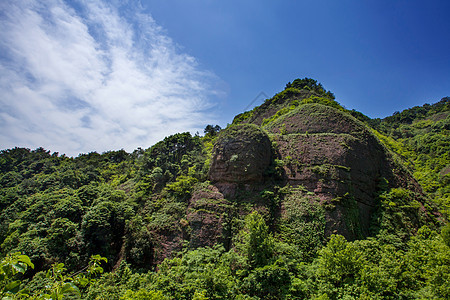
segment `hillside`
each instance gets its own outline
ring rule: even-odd
[[[445,299],[450,297],[450,228],[448,223],[450,204],[450,106],[448,97],[436,103],[412,108],[383,119],[371,119],[358,112],[345,109],[335,99],[334,95],[315,80],[306,78],[287,83],[285,89],[249,112],[238,115],[226,129],[208,126],[203,137],[186,133],[175,134],[147,149],[83,154],[73,159],[41,148],[34,150],[19,148],[2,150],[0,154],[0,238],[3,270],[15,270],[0,276],[4,295],[21,293],[43,299],[52,293],[84,299],[316,299],[411,299],[424,298]],[[10,254],[21,252],[25,257]]]

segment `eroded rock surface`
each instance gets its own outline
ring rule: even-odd
[[[300,185],[317,195],[328,208],[326,215],[326,234],[339,233],[351,239],[368,236],[373,216],[378,206],[377,194],[380,188],[380,180],[387,180],[390,186],[407,188],[416,192],[420,192],[419,186],[410,174],[400,165],[396,164],[391,156],[365,125],[348,114],[331,107],[318,104],[306,104],[283,116],[266,126],[266,130],[272,133],[272,137],[278,146],[278,153],[284,164],[285,177],[291,185],[296,186]]]
[[[260,181],[263,177],[264,173],[270,164],[272,154],[271,147],[271,143],[267,134],[255,125],[244,124],[233,126],[223,131],[220,135],[213,149],[213,158],[209,173],[209,179],[215,183],[252,183]]]
[[[214,148],[209,178],[225,196],[232,196],[236,184],[260,182],[265,171],[276,156],[282,162],[283,174],[286,183],[294,187],[301,186],[313,193],[323,206],[327,208],[325,216],[326,221],[325,235],[336,233],[344,235],[348,240],[370,235],[370,227],[379,205],[377,195],[380,191],[380,183],[387,181],[390,187],[401,187],[420,193],[420,187],[404,167],[396,162],[367,126],[342,110],[332,107],[315,103],[302,105],[281,116],[272,119],[261,128],[254,125],[244,124],[232,126],[221,134]],[[271,149],[271,142],[264,131],[268,132],[277,149],[276,155]],[[254,118],[259,120],[257,114]]]
[[[229,201],[224,198],[223,194],[219,192],[215,186],[210,185],[205,187],[201,187],[195,190],[189,202],[187,217],[191,230],[190,231],[190,247],[194,248],[207,246],[211,247],[218,242],[225,243],[225,231],[227,230],[224,226],[226,216],[229,212],[230,206]]]

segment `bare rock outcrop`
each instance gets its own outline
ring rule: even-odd
[[[215,186],[210,185],[206,186],[200,186],[194,191],[189,203],[188,210],[186,218],[190,226],[190,247],[194,248],[207,246],[211,247],[218,242],[224,243],[226,242],[225,238],[226,228],[224,228],[224,223],[230,208],[230,204],[218,190]]]
[[[365,125],[348,114],[335,108],[318,104],[308,104],[299,107],[266,126],[265,129],[273,134],[272,138],[278,146],[278,154],[283,163],[286,179],[293,186],[302,186],[319,197],[324,205],[328,208],[326,215],[326,235],[333,233],[339,233],[351,239],[368,236],[373,216],[379,206],[377,194],[380,190],[380,182],[386,180],[390,187],[401,187],[420,193],[420,187],[408,171],[400,164],[396,163],[392,156]]]
[[[212,162],[209,173],[209,180],[227,197],[233,197],[237,184],[255,185],[261,182],[266,170],[276,157],[282,164],[284,182],[293,187],[301,186],[314,195],[326,209],[325,217],[326,221],[325,236],[335,233],[341,234],[350,239],[368,236],[373,218],[379,206],[377,195],[380,191],[380,184],[387,181],[390,188],[401,187],[420,194],[420,187],[409,172],[402,165],[398,163],[367,126],[343,110],[320,104],[314,103],[301,105],[282,115],[273,117],[261,127],[249,124],[234,125],[222,132],[214,147]],[[273,153],[271,140],[275,143],[277,153]]]
[[[213,156],[208,178],[214,183],[239,183],[241,184],[258,182],[262,180],[264,173],[269,166],[271,162],[272,153],[270,140],[267,134],[257,126],[248,124],[243,124],[230,127],[221,132],[215,145],[213,151]]]

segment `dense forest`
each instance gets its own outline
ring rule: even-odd
[[[22,148],[5,149],[0,152],[0,291],[2,299],[450,299],[450,171],[450,98],[397,112],[383,119],[372,119],[357,111],[344,108],[335,99],[334,95],[314,79],[304,78],[288,83],[284,90],[252,110],[239,115],[225,129],[212,125],[207,125],[203,136],[181,133],[170,136],[147,149],[138,149],[129,154],[124,150],[85,154],[69,157],[41,148],[33,150]]]

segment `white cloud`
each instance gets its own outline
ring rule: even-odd
[[[210,90],[210,84],[217,80],[214,75],[199,68],[194,58],[180,52],[175,44],[149,15],[143,14],[139,9],[118,7],[102,1],[77,1],[77,10],[60,0],[33,1],[29,0],[18,0],[0,3],[0,149],[18,146],[33,148],[41,147],[75,156],[81,152],[114,150],[123,148],[128,151],[141,147],[145,148],[173,133],[187,131],[201,131],[205,124],[213,122],[206,112],[212,106],[208,100],[221,92]]]

